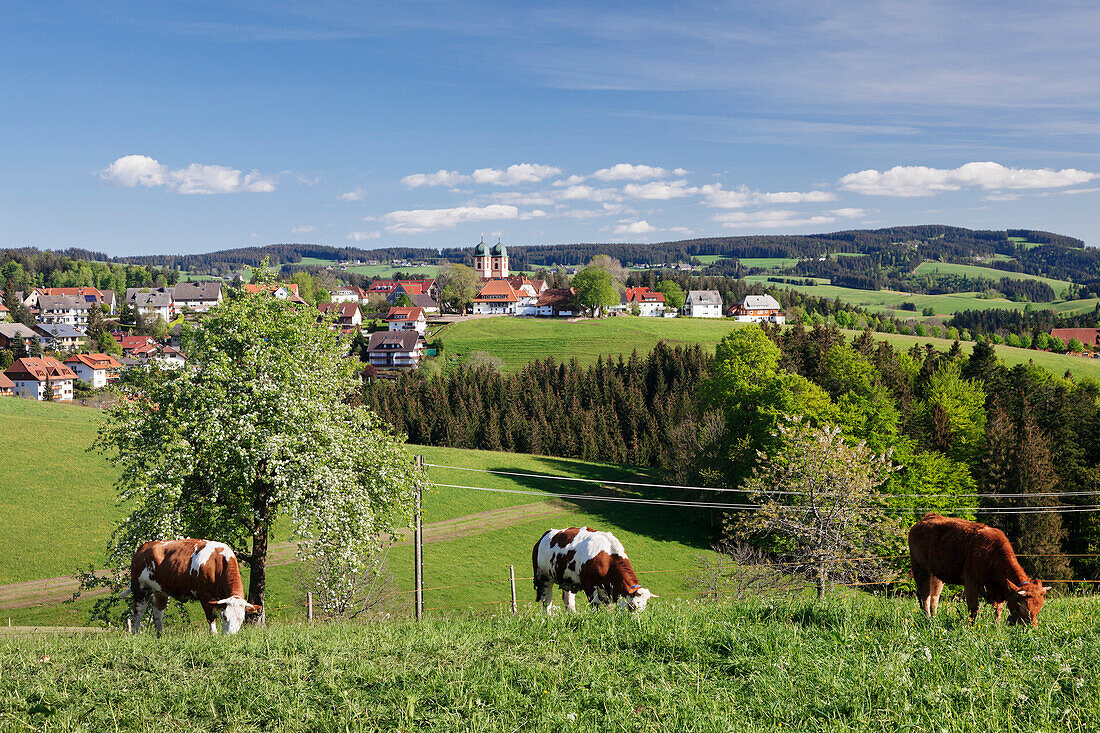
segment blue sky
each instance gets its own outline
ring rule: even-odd
[[[1100,245],[1100,43],[1100,5],[1093,3],[834,2],[830,3],[479,3],[223,2],[203,3],[62,3],[9,6],[0,25],[0,151],[0,246],[85,247],[117,254],[196,252],[274,242],[314,242],[339,246],[466,246],[484,234],[514,245],[588,241],[662,241],[696,236],[797,233],[924,223],[1053,230]]]

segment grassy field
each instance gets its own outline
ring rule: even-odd
[[[521,319],[501,317],[466,321],[447,326],[440,334],[448,354],[468,354],[474,351],[484,351],[501,358],[505,371],[515,371],[532,360],[552,356],[561,361],[577,358],[582,364],[594,363],[599,356],[618,355],[628,356],[634,348],[641,354],[647,353],[661,340],[671,343],[699,343],[710,348],[735,328],[743,326],[728,319],[668,319],[628,317],[583,320],[574,323],[544,319]],[[996,353],[1008,366],[1032,361],[1059,376],[1069,369],[1074,375],[1100,378],[1100,360],[1083,358],[997,345]],[[951,340],[896,334],[875,333],[875,338],[892,342],[899,348],[907,349],[914,344],[932,344],[937,350],[948,350],[953,344]],[[964,342],[960,345],[968,353],[972,343]],[[857,331],[845,330],[850,338],[859,335]]]
[[[1007,278],[1015,280],[1034,280],[1047,283],[1057,295],[1072,284],[1066,281],[1027,274],[1011,272],[989,267],[961,264],[924,261],[913,272],[918,275],[934,273],[958,275],[974,278],[981,277],[990,278],[998,282],[1001,278]]]
[[[741,264],[747,267],[764,268],[779,270],[787,269],[793,267],[800,261],[798,258],[788,258],[775,257],[771,258],[742,258],[739,260]]]
[[[516,618],[499,612],[485,616],[356,625],[281,626],[246,630],[232,639],[176,630],[161,638],[125,635],[0,637],[0,725],[9,729],[309,731],[319,730],[544,731],[600,730],[633,731],[1093,731],[1100,728],[1100,604],[1095,598],[1052,601],[1043,611],[1040,630],[991,627],[988,608],[976,629],[961,620],[958,601],[943,604],[935,624],[919,617],[914,601],[839,596],[823,602],[761,598],[718,605],[655,601],[640,615],[589,611],[548,619],[527,608]]]
[[[425,587],[456,586],[427,592],[427,607],[442,610],[503,603],[507,598],[508,565],[515,565],[518,578],[530,577],[530,548],[548,527],[591,526],[613,531],[627,546],[639,572],[658,571],[650,585],[655,592],[672,596],[688,592],[684,573],[666,571],[691,568],[700,555],[710,555],[698,515],[687,509],[667,510],[590,501],[551,502],[551,515],[545,507],[555,494],[592,494],[594,484],[476,473],[460,469],[471,468],[605,480],[648,480],[646,473],[619,466],[541,456],[412,446],[409,453],[422,453],[429,463],[456,468],[428,470],[434,483],[534,492],[539,495],[509,494],[433,486],[424,497],[424,522],[429,525],[463,517],[512,508],[516,512],[501,519],[475,517],[461,527],[439,529],[441,533],[425,549]],[[0,462],[0,484],[7,489],[0,497],[0,585],[71,574],[79,567],[100,562],[113,525],[123,514],[115,504],[113,483],[118,473],[101,456],[84,452],[94,437],[98,410],[9,399],[0,401],[0,436],[14,460]],[[297,564],[273,566],[269,571],[269,607],[274,618],[293,619],[303,614]],[[16,624],[84,624],[90,602],[0,610]],[[412,549],[407,541],[392,547],[386,563],[399,591],[411,589]],[[530,582],[519,582],[521,598],[531,596]],[[285,527],[272,540],[278,542],[290,540]],[[52,445],[48,455],[37,450],[43,440]]]
[[[354,265],[348,266],[342,270],[350,273],[374,277],[387,278],[392,277],[396,272],[434,277],[438,274],[438,266],[397,267],[387,264],[377,265]],[[303,257],[298,264],[312,266],[322,266],[335,265],[335,260],[310,257]]]

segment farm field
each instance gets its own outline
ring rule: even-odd
[[[577,358],[582,364],[594,363],[599,356],[628,356],[635,347],[641,356],[662,340],[673,344],[698,343],[712,349],[718,341],[734,329],[749,324],[738,324],[729,319],[666,319],[631,317],[588,319],[572,323],[558,320],[499,317],[473,320],[452,324],[440,332],[448,354],[483,351],[502,358],[504,371],[514,371],[533,360],[552,356],[561,361]],[[997,345],[996,352],[999,358],[1010,366],[1031,361],[1060,376],[1068,369],[1075,375],[1100,378],[1100,360]],[[876,339],[889,341],[899,348],[909,349],[913,344],[931,344],[938,350],[950,350],[953,340],[896,334],[874,333]],[[844,330],[849,339],[859,335],[860,331]],[[969,353],[973,343],[963,341],[960,346]]]
[[[999,280],[1003,277],[1016,280],[1034,280],[1046,283],[1053,289],[1056,295],[1072,284],[1066,281],[1021,273],[1000,270],[996,268],[962,264],[924,261],[913,272],[919,275],[936,273],[974,277],[984,277]]]
[[[741,264],[747,267],[775,269],[776,270],[783,270],[795,266],[800,260],[797,258],[789,258],[774,257],[770,258],[742,258],[739,260]]]
[[[920,618],[914,601],[851,595],[816,601],[760,597],[716,605],[656,600],[639,615],[584,610],[573,616],[545,617],[526,607],[516,618],[499,611],[480,616],[351,625],[284,625],[243,631],[232,639],[172,629],[161,640],[149,635],[0,636],[0,725],[17,729],[143,730],[161,728],[303,731],[321,730],[544,731],[594,730],[721,731],[928,730],[945,731],[1096,730],[1100,725],[1100,635],[1100,603],[1094,598],[1055,599],[1044,607],[1039,630],[992,626],[987,607],[976,629],[961,619],[959,600],[945,601],[935,624]]]
[[[434,277],[438,274],[438,266],[397,267],[387,264],[377,265],[351,265],[340,271],[367,276],[386,278],[391,277],[397,272]],[[313,266],[321,266],[334,265],[336,260],[331,260],[312,257],[303,257],[298,264]]]
[[[459,469],[472,468],[607,480],[649,480],[647,473],[620,466],[540,456],[409,445],[410,454],[422,453],[428,462],[456,469],[428,469],[435,483],[533,492],[537,495],[495,493],[434,486],[424,496],[424,516],[429,544],[425,546],[425,587],[453,586],[426,593],[426,606],[433,609],[488,608],[507,600],[508,565],[515,565],[517,578],[530,577],[530,548],[547,528],[585,525],[613,531],[627,546],[639,572],[660,570],[649,583],[654,592],[671,597],[688,593],[688,582],[681,571],[693,567],[698,556],[710,554],[697,517],[690,509],[668,510],[580,500],[566,502],[553,500],[555,494],[607,494],[592,484],[470,472]],[[14,460],[0,467],[0,484],[8,488],[0,502],[1,526],[0,585],[70,575],[78,568],[100,561],[114,522],[122,515],[114,496],[115,469],[97,455],[84,452],[94,437],[97,409],[13,400],[0,400],[0,439],[6,439]],[[294,619],[304,614],[292,549],[288,547],[278,553],[284,563],[269,568],[269,609],[275,619]],[[0,613],[17,624],[85,624],[90,600],[73,604],[47,603],[40,606],[5,608]],[[412,589],[412,547],[407,540],[392,547],[386,559],[398,590]],[[51,442],[50,465],[26,463],[42,440]],[[520,598],[531,598],[530,581],[517,581]],[[284,528],[272,541],[286,543],[290,532]],[[21,465],[32,467],[33,473],[4,472]],[[27,485],[26,476],[57,477]],[[19,434],[36,436],[34,440],[13,441]],[[72,486],[65,477],[78,475],[80,483]]]

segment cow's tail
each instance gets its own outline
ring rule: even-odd
[[[540,570],[538,560],[539,546],[553,530],[547,530],[534,545],[532,552],[533,584],[536,596],[538,596],[542,587],[545,583],[545,578],[540,578]]]

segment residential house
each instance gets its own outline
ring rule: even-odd
[[[69,357],[64,362],[76,375],[81,381],[86,383],[94,389],[98,389],[106,386],[108,382],[114,379],[122,368],[122,364],[110,355],[102,353],[93,353],[89,354],[77,354]]]
[[[627,288],[621,297],[621,309],[629,311],[632,306],[637,306],[639,315],[646,317],[662,317],[665,313],[665,297],[663,293],[652,290],[644,285],[633,288]]]
[[[156,340],[149,336],[127,335],[122,337],[120,344],[122,350],[125,355],[129,355],[134,350],[143,347],[156,344]]]
[[[262,292],[266,292],[276,299],[285,300],[300,304],[309,304],[299,294],[298,283],[289,283],[285,284],[268,284],[264,285],[256,284],[244,284],[245,293],[252,294],[257,294]]]
[[[491,280],[484,283],[480,291],[472,302],[472,310],[473,314],[516,315],[519,296],[507,280]]]
[[[720,293],[716,290],[690,290],[687,295],[683,308],[685,316],[700,318],[722,318],[722,301]]]
[[[426,333],[426,318],[423,309],[416,307],[395,307],[390,310],[386,317],[389,331],[414,331],[422,335]]]
[[[10,320],[10,310],[2,303],[0,303],[0,322],[5,322]]]
[[[780,312],[781,308],[779,303],[770,295],[747,295],[740,303],[731,309],[730,314],[737,322],[767,322],[781,324],[785,323],[785,315]]]
[[[155,344],[147,344],[133,349],[129,352],[128,357],[123,359],[123,365],[139,365],[155,363],[168,368],[177,368],[182,366],[186,363],[186,359],[182,352],[174,347]]]
[[[1070,340],[1074,338],[1078,339],[1086,348],[1090,348],[1096,351],[1100,346],[1100,329],[1094,328],[1056,328],[1051,331],[1050,336],[1058,338],[1064,343],[1068,345]]]
[[[138,316],[156,316],[162,318],[166,323],[172,320],[176,308],[172,289],[165,287],[153,288],[127,288],[125,300],[135,311]]]
[[[40,358],[26,357],[18,359],[3,372],[13,383],[13,391],[16,396],[42,400],[46,399],[47,390],[51,391],[53,399],[57,401],[71,401],[73,397],[73,383],[76,378],[75,373],[60,361],[52,357],[45,356]]]
[[[84,347],[86,340],[85,334],[75,327],[61,324],[36,324],[34,328],[42,348],[46,350],[61,352],[69,352],[76,351]]]
[[[333,318],[332,328],[343,331],[353,331],[362,325],[362,316],[359,304],[355,302],[329,302],[318,304],[318,309],[322,315],[321,318],[328,317]]]
[[[409,369],[417,367],[423,357],[424,347],[423,338],[414,330],[407,331],[381,331],[371,334],[367,350],[369,363],[373,366],[380,369]]]
[[[37,306],[38,312],[36,318],[39,324],[50,325],[58,324],[72,326],[83,332],[87,329],[90,308],[99,307],[95,302],[91,302],[68,295],[40,295],[37,299]]]
[[[552,317],[557,316],[564,317],[573,316],[581,311],[575,300],[575,292],[571,287],[563,289],[546,289],[542,291],[535,305],[536,315],[546,317]]]
[[[29,350],[30,346],[32,340],[39,336],[32,328],[20,323],[0,323],[0,348],[7,349],[14,349],[14,344],[18,341],[22,341],[24,348]]]
[[[9,396],[14,396],[14,382],[9,379],[5,374],[0,373],[0,397]]]
[[[437,301],[433,299],[431,295],[426,293],[420,293],[411,299],[415,306],[422,309],[427,314],[439,315],[440,311],[440,307]]]
[[[365,304],[368,299],[367,293],[363,289],[356,286],[348,285],[340,285],[331,294],[331,301],[334,303],[348,303]]]
[[[223,283],[219,281],[197,281],[181,283],[170,289],[173,297],[175,310],[180,311],[185,308],[193,312],[200,313],[206,312],[223,302]]]

